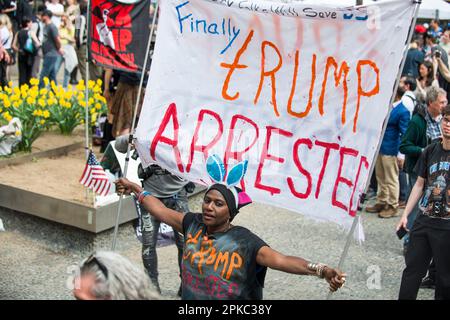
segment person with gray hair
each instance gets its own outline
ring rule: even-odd
[[[90,256],[81,263],[80,268],[80,274],[75,278],[73,294],[76,299],[81,300],[158,300],[160,297],[152,285],[149,278],[145,273],[126,258],[117,253],[108,251],[98,251]]]
[[[417,105],[412,118],[405,133],[402,138],[399,150],[405,155],[405,160],[404,169],[408,174],[410,190],[417,180],[417,176],[414,171],[414,167],[424,148],[434,140],[435,140],[441,136],[440,125],[440,117],[441,112],[448,102],[446,93],[443,89],[434,87],[432,86],[427,89],[426,96],[426,106]],[[408,217],[411,219],[410,225],[411,227],[415,217],[415,211]],[[409,238],[405,237],[405,247],[407,244]]]

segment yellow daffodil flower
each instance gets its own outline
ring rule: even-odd
[[[39,80],[36,78],[31,78],[30,80],[30,84],[33,86],[37,86],[39,84]],[[47,79],[48,81],[48,78]],[[45,82],[45,79],[44,80]]]
[[[10,112],[7,112],[3,113],[3,117],[7,122],[8,120],[8,122],[12,120],[12,116],[8,113]]]

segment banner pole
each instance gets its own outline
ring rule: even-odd
[[[89,125],[88,120],[89,116],[88,103],[88,91],[89,69],[89,61],[88,46],[86,42],[86,61],[85,92],[85,100],[86,104],[85,109],[85,126],[86,154],[86,158],[88,157],[89,151]],[[91,13],[90,10],[91,5],[91,1],[89,0],[87,3],[86,25],[85,32],[88,33],[90,32],[90,24],[89,22]],[[82,37],[83,38],[84,38],[83,34]]]
[[[89,120],[88,95],[88,88],[89,66],[88,45],[86,42],[86,60],[85,93],[85,141],[86,159],[88,159],[90,149],[89,138],[89,123],[88,118]],[[90,11],[91,1],[89,0],[87,1],[86,24],[85,31],[88,35],[90,31],[90,25],[89,21],[91,12]],[[86,201],[88,201],[88,196],[89,192],[86,189]],[[80,41],[83,41],[84,36],[82,33]],[[94,208],[95,206],[95,201],[94,202]],[[93,198],[95,199],[95,194]],[[81,29],[81,24],[80,27]]]
[[[379,141],[378,140],[377,150],[375,153],[369,172],[368,178],[364,190],[364,195],[366,194],[368,189],[370,185],[370,179],[372,175],[375,168],[375,163],[378,156],[381,145],[388,121],[395,97],[396,97],[396,90],[398,86],[401,76],[402,71],[405,63],[405,59],[407,54],[412,37],[414,28],[417,20],[418,10],[422,0],[412,0],[413,4],[415,4],[414,12],[407,39],[403,52],[403,57],[401,62],[399,68],[396,80],[394,86],[389,105],[389,110],[385,119]],[[340,270],[342,270],[343,265],[347,256],[353,235],[356,227],[361,220],[361,214],[359,210],[356,212],[358,212],[354,219],[350,230],[347,236],[346,242],[337,268]],[[327,295],[327,300],[331,299],[332,293],[331,290]]]
[[[130,132],[130,139],[129,137],[127,152],[125,160],[123,176],[126,178],[127,174],[132,142],[135,129],[135,124],[137,116],[137,109],[140,102],[141,92],[146,71],[148,60],[151,43],[154,32],[155,25],[158,12],[159,5],[159,1],[158,1],[153,15],[151,28],[147,46],[146,53],[142,70],[138,91],[135,107],[134,106],[132,125]],[[117,214],[116,218],[115,225],[111,250],[114,251],[116,247],[117,238],[118,230],[119,223],[122,206],[123,195],[120,195]]]

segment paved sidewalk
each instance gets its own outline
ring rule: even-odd
[[[77,251],[54,252],[41,243],[15,231],[8,231],[9,226],[5,224],[6,232],[0,232],[0,299],[73,299],[66,283],[72,266],[83,258]],[[360,246],[354,242],[350,248],[349,254],[343,269],[348,273],[346,286],[339,292],[333,295],[333,299],[397,299],[401,275],[404,265],[401,242],[397,239],[394,231],[398,218],[388,219],[380,219],[375,215],[363,212],[363,222],[366,238],[365,243]],[[256,233],[272,247],[288,255],[295,255],[333,265],[337,265],[344,246],[346,235],[337,225],[326,223],[318,223],[292,212],[260,204],[254,204],[243,209],[235,220],[236,224],[243,225]],[[266,279],[264,295],[265,299],[327,299],[327,284],[322,280],[312,277],[292,275],[269,269]],[[163,295],[169,299],[177,299],[176,294],[179,284],[178,269],[176,263],[176,247],[172,246],[158,248],[160,280]],[[121,228],[118,240],[118,251],[142,266],[141,257],[141,248],[129,224]],[[191,210],[195,211],[200,209],[201,194],[190,200]],[[419,299],[433,299],[434,290],[420,290]]]

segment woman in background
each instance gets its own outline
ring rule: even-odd
[[[419,65],[419,76],[417,79],[417,87],[416,91],[421,93],[422,95],[426,96],[426,89],[431,86],[435,86],[435,87],[439,88],[439,84],[435,77],[435,69],[432,62],[428,61],[425,61]]]
[[[35,34],[31,29],[32,23],[31,18],[25,17],[22,22],[22,29],[15,35],[12,47],[13,47],[14,51],[18,52],[18,61],[19,81],[19,85],[28,84],[32,76],[32,68],[37,51],[41,44],[40,43]]]
[[[67,89],[68,83],[69,85],[70,74],[78,62],[76,58],[76,53],[74,48],[75,42],[75,30],[67,15],[63,15],[61,18],[61,23],[59,29],[59,35],[61,40],[61,44],[64,51],[64,63],[65,65],[64,70],[64,74],[63,87]],[[62,64],[62,60],[58,60],[61,62],[55,66],[56,70],[57,74]]]
[[[4,49],[8,52],[10,60],[8,61],[13,61],[13,53],[11,49],[13,38],[13,33],[11,21],[8,16],[4,14],[0,14],[0,41]],[[9,64],[12,62],[6,62],[6,60],[2,60],[0,67],[1,68],[0,75],[0,85],[3,86],[7,85],[9,78]]]

